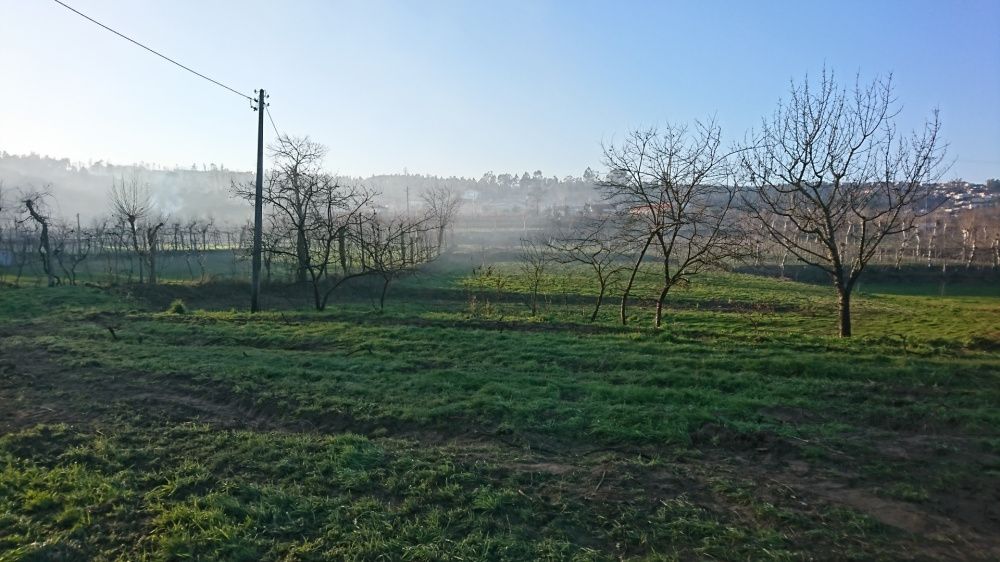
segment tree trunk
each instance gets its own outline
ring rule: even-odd
[[[851,322],[850,297],[851,289],[838,282],[837,286],[838,296],[839,322],[839,335],[844,338],[851,337],[852,333]]]
[[[146,233],[149,268],[148,281],[151,286],[157,284],[156,267],[156,261],[158,249],[158,233],[163,224],[161,223],[151,227],[147,227]]]
[[[57,284],[55,275],[53,274],[52,269],[50,246],[48,232],[48,226],[46,222],[41,222],[41,229],[39,253],[41,254],[43,269],[47,277],[47,284],[50,288]]]
[[[338,229],[337,234],[338,250],[339,260],[343,275],[347,275],[347,263],[346,240],[346,227],[342,227]]]
[[[627,300],[634,282],[638,270],[641,265],[645,254],[656,233],[649,235],[635,263],[625,288],[622,295],[620,307],[620,321],[623,326],[627,324],[627,319],[626,310]]]
[[[317,311],[324,311],[326,302],[321,296],[319,288],[319,279],[312,279],[312,285],[314,300],[314,306]]]
[[[383,287],[380,296],[380,310],[384,310],[384,305],[385,299],[390,282],[392,278],[386,277],[384,281]]]
[[[142,284],[145,282],[145,277],[144,273],[145,269],[145,256],[140,244],[139,245],[137,232],[133,226],[133,236],[137,261],[139,269],[139,283]]]
[[[139,267],[139,282],[141,285],[144,281],[144,264],[143,266],[144,257],[142,254],[138,240],[138,235],[135,220],[130,218],[129,221],[130,229],[134,248]]]
[[[299,228],[297,231],[297,241],[296,250],[297,262],[296,283],[302,283],[306,282],[306,277],[308,266],[308,250],[305,233],[303,229]]]
[[[47,284],[50,288],[58,283],[58,277],[55,276],[52,270],[53,267],[51,259],[52,256],[48,231],[48,218],[37,211],[31,199],[24,202],[32,219],[40,225],[41,229],[39,244],[39,252],[41,259],[44,272],[47,277]],[[20,270],[17,277],[20,278]]]
[[[600,309],[601,308],[606,288],[606,283],[602,278],[600,281],[600,291],[597,300],[596,305],[591,315],[590,320],[591,323],[595,322]]]
[[[22,245],[20,254],[22,259],[17,260],[17,271],[14,284],[19,286],[19,281],[22,276],[24,267],[26,266],[27,260],[26,256],[28,251],[28,239],[25,234]],[[15,249],[15,259],[17,259],[17,253]]]
[[[539,281],[536,276],[532,287],[531,304],[531,315],[534,316],[537,314],[537,300],[539,284]]]
[[[148,282],[151,286],[157,284],[156,269],[156,254],[155,239],[150,241],[149,256],[149,267]]]
[[[665,283],[658,297],[656,306],[655,319],[655,328],[661,328],[662,318],[663,304],[664,302],[670,287],[670,284]]]

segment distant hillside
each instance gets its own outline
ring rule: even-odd
[[[183,169],[164,170],[134,165],[123,166],[100,162],[89,165],[35,155],[19,156],[2,153],[0,157],[0,179],[6,191],[35,189],[49,192],[52,196],[52,204],[60,216],[69,217],[79,213],[84,223],[109,211],[109,192],[114,179],[137,178],[142,185],[148,185],[151,198],[158,209],[171,215],[204,218],[211,217],[224,222],[244,222],[250,215],[247,205],[230,197],[229,188],[232,181],[251,181],[253,176],[250,172],[238,172],[216,168],[207,170]]]
[[[82,163],[33,154],[22,156],[0,152],[0,180],[6,193],[34,189],[48,191],[52,196],[52,204],[60,216],[67,218],[79,213],[84,223],[109,211],[109,191],[114,180],[135,178],[148,188],[153,202],[160,211],[179,218],[214,218],[218,223],[241,224],[250,218],[251,210],[245,202],[232,198],[230,192],[232,182],[253,182],[252,172],[228,170],[215,164],[169,169],[146,165],[119,165],[103,162]],[[406,174],[379,175],[366,178],[343,177],[339,181],[345,184],[362,184],[383,194],[380,203],[397,209],[420,206],[420,194],[429,188],[444,187],[461,194],[468,201],[464,211],[478,213],[509,212],[537,212],[559,206],[571,205],[578,206],[598,198],[593,186],[597,175],[588,168],[581,177],[546,177],[539,169],[532,173],[485,173],[480,179]]]

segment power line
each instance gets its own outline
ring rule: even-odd
[[[277,136],[280,140],[281,134],[278,130],[273,119],[269,110],[269,104],[265,104],[265,110],[268,118]]]
[[[169,62],[200,77],[253,102],[257,101],[250,96],[236,90],[222,83],[196,71],[189,67],[180,63],[173,59],[119,32],[68,5],[60,0],[52,0],[58,4],[82,17],[99,26],[164,59]]]

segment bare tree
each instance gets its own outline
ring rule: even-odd
[[[983,216],[982,226],[983,232],[982,237],[984,246],[988,241],[989,245],[987,261],[992,269],[997,269],[1000,265],[1000,208],[994,207],[979,210]]]
[[[737,192],[729,179],[726,155],[720,150],[721,130],[713,121],[696,123],[694,127],[668,125],[661,129],[633,130],[620,145],[604,146],[604,159],[609,171],[599,185],[606,201],[614,205],[619,213],[623,236],[633,242],[635,259],[622,296],[619,318],[624,325],[627,319],[626,304],[638,272],[651,247],[661,264],[660,289],[656,300],[655,327],[661,327],[664,301],[671,288],[710,267],[719,265],[739,248],[735,222],[730,212]]]
[[[462,203],[460,196],[452,190],[446,187],[434,187],[423,192],[420,197],[436,225],[436,250],[439,254],[444,246],[446,232],[457,215]]]
[[[5,202],[4,191],[4,182],[0,179],[0,243],[4,243],[4,237],[7,232],[8,226],[5,211],[8,210]]]
[[[10,228],[7,238],[9,252],[12,262],[12,266],[15,270],[14,284],[18,285],[26,267],[30,261],[31,251],[31,246],[38,233],[38,225],[32,222],[30,228],[25,220],[14,220]]]
[[[148,283],[154,286],[157,282],[157,258],[160,244],[159,237],[159,233],[161,229],[166,223],[166,218],[162,216],[152,218],[144,225],[145,245],[145,254],[148,265]]]
[[[790,99],[781,103],[771,118],[764,120],[761,131],[741,155],[740,163],[751,191],[742,200],[747,211],[777,243],[803,262],[824,270],[830,277],[838,293],[840,336],[851,336],[850,298],[855,283],[886,237],[913,229],[914,220],[930,211],[923,206],[930,193],[926,183],[939,175],[944,149],[938,135],[940,126],[936,110],[922,131],[905,138],[898,134],[894,123],[896,115],[890,75],[863,85],[858,77],[851,92],[837,84],[832,74],[824,71],[817,86],[807,79],[791,86]],[[773,225],[786,220],[793,228],[783,232]]]
[[[269,148],[273,161],[273,167],[265,179],[263,189],[263,202],[279,217],[272,220],[287,228],[294,238],[291,248],[297,263],[295,274],[295,282],[306,283],[311,268],[308,236],[311,225],[310,213],[335,183],[329,175],[322,170],[323,160],[327,152],[326,147],[306,137],[293,137],[283,134]],[[233,189],[237,196],[251,200],[255,194],[255,186],[252,181],[244,184],[234,184]]]
[[[596,320],[606,294],[611,285],[629,268],[622,259],[626,249],[626,242],[619,234],[619,229],[612,217],[597,217],[593,218],[583,217],[571,229],[559,233],[548,242],[552,255],[552,259],[558,263],[567,264],[575,263],[585,265],[591,269],[595,277],[598,289],[598,296],[590,318],[591,323]]]
[[[380,277],[382,284],[379,300],[379,309],[384,309],[385,299],[391,282],[399,278],[416,272],[422,266],[434,260],[437,255],[437,251],[434,245],[430,243],[428,235],[437,229],[436,218],[431,213],[415,217],[381,215],[372,209],[365,215],[358,215],[358,229],[354,234],[360,257],[360,271],[354,276],[369,275]]]
[[[546,271],[553,261],[548,239],[539,235],[538,237],[520,238],[520,249],[518,267],[529,280],[531,316],[537,315],[539,290]]]
[[[190,271],[191,269],[190,260],[193,256],[199,268],[199,279],[203,281],[207,279],[208,275],[206,267],[206,262],[208,247],[208,232],[215,228],[215,222],[214,218],[210,217],[201,221],[197,220],[193,220],[188,223],[186,227],[188,236],[188,251],[185,256]]]
[[[9,209],[6,203],[5,198],[4,182],[0,179],[0,281],[4,281],[6,277],[6,267],[13,265],[15,260],[13,245],[9,251],[5,248],[12,239],[12,234],[16,231],[13,227],[14,220],[8,217]]]
[[[31,192],[24,194],[22,201],[29,218],[39,226],[40,230],[38,252],[40,256],[43,270],[47,278],[47,283],[49,287],[59,284],[60,280],[55,273],[52,261],[52,252],[50,240],[50,227],[52,219],[45,201],[47,194],[38,192]]]
[[[323,311],[334,291],[348,281],[360,277],[376,276],[382,279],[380,306],[384,306],[385,296],[392,281],[432,259],[436,253],[426,235],[433,229],[446,228],[456,207],[443,192],[433,197],[432,202],[419,217],[393,216],[378,213],[373,203],[376,193],[361,186],[344,186],[323,170],[323,159],[327,151],[326,147],[305,137],[281,136],[271,148],[275,163],[264,184],[264,200],[267,210],[263,260],[269,279],[274,266],[290,264],[295,282],[309,285],[314,307]],[[239,197],[253,197],[253,184],[232,186]]]
[[[140,186],[139,178],[134,175],[128,179],[123,177],[118,181],[112,181],[111,196],[114,215],[122,225],[126,227],[130,243],[139,263],[139,283],[144,283],[144,242],[140,240],[140,233],[143,222],[150,210],[150,204],[147,191]]]
[[[990,246],[991,250],[991,268],[995,270],[1000,268],[1000,233],[995,234]]]
[[[1000,227],[1000,208],[994,207],[984,207],[973,209],[966,209],[955,213],[952,217],[957,222],[957,228],[961,236],[961,258],[966,270],[974,267],[982,258],[983,250],[991,240],[991,232],[995,233]]]
[[[370,205],[375,193],[361,187],[342,187],[327,176],[322,183],[324,187],[310,203],[310,217],[305,240],[308,257],[306,266],[312,288],[315,309],[324,310],[332,292],[350,277],[357,277],[349,270],[348,241],[348,230]],[[339,264],[339,272],[335,267]]]
[[[77,269],[89,256],[93,242],[93,235],[88,232],[81,232],[80,227],[74,228],[64,223],[59,223],[54,230],[53,256],[70,284],[75,286],[77,279]]]

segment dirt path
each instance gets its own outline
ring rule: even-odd
[[[996,480],[989,477],[969,484],[948,502],[909,503],[879,496],[874,485],[851,472],[813,465],[799,457],[796,444],[774,438],[724,440],[716,447],[701,446],[695,457],[673,461],[667,465],[645,468],[635,462],[636,455],[647,455],[651,452],[555,442],[542,436],[521,436],[517,441],[483,430],[465,428],[461,433],[395,424],[362,423],[341,415],[312,420],[297,419],[275,409],[255,407],[234,398],[225,388],[200,385],[181,377],[130,373],[95,367],[71,369],[59,364],[48,352],[38,349],[18,349],[0,358],[0,435],[46,423],[63,423],[95,429],[112,426],[124,419],[143,424],[198,422],[225,428],[291,432],[339,433],[344,431],[404,439],[423,447],[434,446],[467,461],[486,460],[512,472],[554,476],[539,492],[553,497],[568,494],[593,502],[616,503],[659,502],[681,497],[713,511],[739,514],[741,507],[723,499],[711,486],[721,477],[751,482],[756,495],[800,514],[816,516],[824,506],[837,505],[856,510],[900,532],[900,559],[1000,560],[1000,489],[975,489]],[[929,435],[892,442],[887,453],[917,461],[931,452]],[[708,433],[721,431],[710,427]]]

